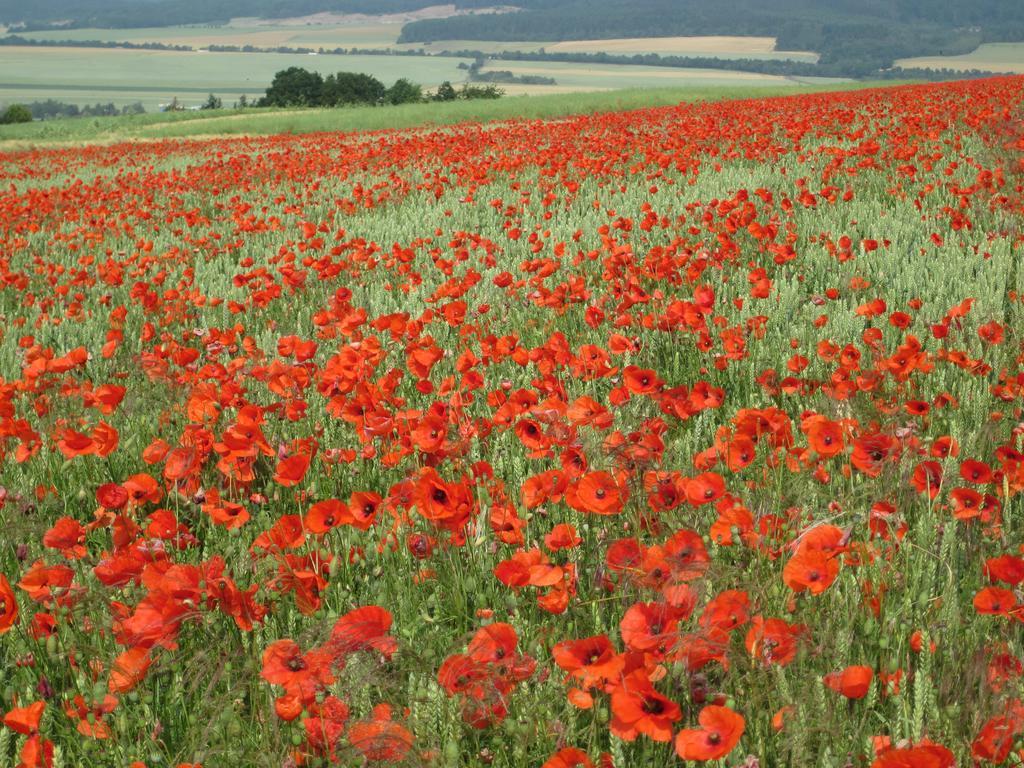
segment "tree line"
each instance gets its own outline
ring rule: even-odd
[[[136,102],[119,107],[112,103],[97,103],[93,105],[80,105],[49,99],[41,101],[36,101],[25,104],[11,104],[0,113],[0,124],[9,124],[60,118],[94,117],[145,114],[145,108],[141,102]]]
[[[464,85],[458,90],[447,80],[433,93],[424,92],[422,86],[402,77],[389,87],[375,77],[366,73],[340,72],[323,77],[320,73],[299,67],[291,67],[277,72],[262,98],[258,100],[256,107],[333,107],[359,105],[393,105],[434,101],[453,101],[459,99],[494,99],[504,94],[497,86],[478,86]]]

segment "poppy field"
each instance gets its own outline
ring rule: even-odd
[[[1024,305],[1024,77],[661,107],[541,121],[517,120],[404,130],[131,143],[0,153],[0,766],[468,766],[578,768],[696,765],[939,768],[1024,763]]]

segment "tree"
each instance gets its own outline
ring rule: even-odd
[[[449,81],[445,81],[439,86],[435,95],[434,96],[434,100],[439,101],[452,101],[457,99],[458,95],[455,89]]]
[[[337,106],[349,104],[377,104],[385,99],[386,89],[382,82],[369,74],[346,72],[340,72],[335,75],[329,75],[324,81],[321,93],[320,106]]]
[[[504,91],[497,86],[492,84],[484,86],[472,86],[468,84],[464,84],[458,93],[458,97],[465,100],[482,99],[496,99],[500,98],[504,95]]]
[[[248,106],[248,100],[246,94],[242,94],[239,98],[237,105],[238,108],[243,109]]]
[[[201,109],[206,110],[217,110],[222,108],[222,100],[214,94],[210,93],[206,101],[202,106]]]
[[[279,107],[300,106],[318,106],[321,102],[324,81],[319,73],[311,72],[299,67],[291,67],[276,73],[270,86],[266,91],[265,95],[260,101],[260,106],[275,106]]]
[[[10,124],[31,122],[33,118],[30,110],[27,106],[20,104],[10,104],[0,117],[0,124]]]
[[[391,104],[417,103],[423,100],[422,86],[413,83],[407,79],[401,78],[394,83],[387,91],[386,96],[386,100]]]

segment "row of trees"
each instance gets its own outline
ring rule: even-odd
[[[340,72],[324,77],[317,72],[311,72],[300,67],[291,67],[276,73],[264,96],[257,102],[257,106],[288,107],[332,107],[358,105],[404,104],[431,101],[453,101],[459,99],[492,99],[501,97],[504,93],[494,85],[485,87],[465,85],[457,91],[450,82],[445,82],[434,93],[426,93],[421,86],[403,77],[388,87],[375,77],[364,73]]]
[[[497,70],[481,71],[486,64],[486,58],[482,52],[475,52],[473,62],[468,65],[463,63],[458,65],[460,69],[464,68],[468,70],[470,80],[474,82],[516,84],[549,85],[556,85],[556,80],[551,77],[536,75],[517,75],[508,70]]]
[[[361,73],[341,72],[324,77],[317,72],[311,72],[300,67],[291,67],[276,73],[263,98],[259,100],[257,106],[294,107],[329,107],[349,105],[390,103],[397,104],[422,101],[423,95],[421,87],[404,78],[398,80],[389,88],[372,75]]]
[[[118,107],[112,103],[80,106],[76,104],[47,99],[43,101],[36,101],[26,104],[12,104],[0,114],[0,124],[7,124],[68,117],[89,117],[143,114],[145,110],[141,102],[137,102]]]

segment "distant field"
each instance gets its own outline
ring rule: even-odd
[[[963,71],[975,69],[994,72],[1015,73],[1024,73],[1024,43],[991,43],[981,45],[978,49],[966,55],[921,57],[897,60],[896,65],[905,68],[944,68]]]
[[[619,55],[652,54],[667,56],[772,59],[817,62],[817,53],[792,51],[777,51],[775,37],[702,36],[691,37],[624,38],[605,40],[567,41],[544,45],[544,49],[549,52],[580,53],[605,53]]]
[[[552,52],[579,53],[606,53],[618,55],[652,54],[700,57],[769,59],[815,62],[819,58],[815,52],[776,51],[774,37],[710,36],[686,37],[626,38],[543,43],[520,41],[440,40],[429,43],[397,44],[402,24],[391,22],[359,20],[343,24],[301,25],[281,23],[256,24],[249,19],[223,26],[190,26],[132,29],[83,29],[22,33],[27,38],[45,40],[92,40],[139,43],[151,42],[198,47],[213,45],[251,45],[259,47],[392,48],[399,50],[424,50],[431,53],[461,50],[478,50],[488,53],[511,51],[533,52],[542,49]]]
[[[12,47],[0,47],[0,102],[31,101],[51,98],[79,103],[112,102],[119,105],[139,101],[151,112],[175,96],[185,105],[200,104],[211,91],[230,104],[244,93],[248,96],[261,95],[277,71],[294,65],[326,74],[339,71],[366,72],[389,84],[399,78],[408,77],[429,88],[446,81],[459,82],[465,79],[465,71],[457,68],[461,59],[436,56],[326,56],[157,51],[110,49]]]
[[[233,134],[256,135],[411,128],[426,125],[445,125],[467,121],[497,121],[513,119],[541,119],[605,111],[625,110],[695,101],[738,99],[790,94],[878,87],[883,84],[874,81],[814,86],[798,85],[720,86],[632,89],[599,92],[510,97],[494,101],[478,101],[412,105],[383,108],[366,107],[310,110],[261,110],[163,113],[110,118],[66,119],[0,127],[0,152],[39,146]]]
[[[700,69],[623,65],[597,65],[556,62],[518,61],[496,60],[488,62],[484,70],[505,70],[517,75],[536,75],[555,78],[558,87],[579,90],[600,90],[649,86],[730,85],[753,87],[761,86],[782,85],[792,82],[788,78],[764,74],[711,69]],[[519,88],[528,88],[540,93],[545,86],[506,86],[510,93]]]
[[[307,26],[284,25],[261,25],[187,26],[129,29],[80,29],[21,33],[25,38],[45,40],[93,40],[137,43],[156,42],[171,45],[186,45],[196,47],[212,45],[251,45],[259,47],[318,47],[333,48],[340,47],[381,48],[393,46],[401,31],[401,24],[374,22],[347,24]]]
[[[175,97],[185,106],[200,105],[211,91],[230,106],[244,93],[249,99],[261,96],[276,72],[294,65],[323,73],[353,71],[370,73],[388,84],[404,76],[430,89],[447,80],[458,85],[466,80],[466,70],[457,68],[465,59],[444,56],[314,55],[259,53],[222,53],[43,47],[0,47],[0,104],[51,99],[82,104],[99,102],[120,105],[141,101],[148,111],[155,111]],[[682,87],[726,85],[758,87],[788,84],[788,78],[734,71],[606,64],[598,66],[577,63],[498,61],[490,62],[490,69],[509,70],[518,75],[539,75],[555,78],[556,85],[502,85],[509,95],[561,93],[643,87]]]

